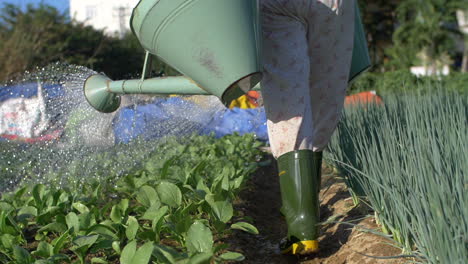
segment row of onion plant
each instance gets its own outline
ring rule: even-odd
[[[466,263],[468,258],[468,99],[465,93],[449,92],[438,86],[430,93],[426,86],[423,93],[391,95],[384,97],[385,105],[363,105],[347,108],[339,128],[330,145],[329,159],[343,174],[355,198],[362,197],[372,206],[384,231],[392,235],[406,252],[413,252],[417,260],[424,263]]]

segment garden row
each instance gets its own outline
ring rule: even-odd
[[[422,87],[421,93],[404,94],[388,95],[384,98],[385,106],[368,106],[348,108],[330,147],[329,160],[346,175],[347,182],[353,191],[355,200],[364,195],[376,213],[377,219],[385,232],[392,235],[406,253],[411,253],[419,261],[427,263],[466,263],[468,259],[468,109],[468,98],[463,87],[461,92],[448,91],[440,87]],[[405,87],[407,83],[401,82],[400,86]]]
[[[30,160],[30,168],[18,163],[2,169],[24,173],[29,170],[31,174],[42,172],[40,179],[46,184],[25,184],[31,182],[27,175],[14,191],[2,194],[0,201],[0,263],[107,263],[140,264],[152,261],[159,263],[217,263],[225,261],[240,261],[245,258],[239,253],[227,251],[228,245],[222,243],[222,238],[235,232],[259,233],[247,217],[242,217],[234,211],[232,203],[251,173],[256,170],[261,154],[258,148],[261,144],[251,135],[242,136],[232,135],[218,140],[208,136],[192,136],[182,143],[175,139],[168,139],[164,143],[148,142],[137,142],[132,145],[118,146],[110,150],[78,155],[64,166],[46,169],[40,161],[50,164],[51,159],[67,159],[57,148],[54,155],[49,148],[26,147],[28,152],[39,156],[38,161]],[[39,155],[44,151],[48,152],[47,157]]]

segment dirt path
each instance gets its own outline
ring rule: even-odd
[[[246,215],[252,217],[255,225],[260,230],[260,235],[256,236],[240,232],[235,232],[231,240],[227,241],[235,250],[243,253],[246,257],[245,263],[275,263],[332,264],[357,263],[362,264],[379,263],[394,264],[406,262],[401,259],[381,260],[364,256],[360,253],[373,256],[396,256],[402,252],[391,245],[384,244],[390,241],[378,236],[360,231],[356,228],[343,224],[331,224],[322,228],[320,243],[321,251],[316,255],[307,259],[299,259],[293,256],[282,256],[277,248],[277,243],[286,233],[285,223],[279,212],[281,201],[275,161],[271,166],[261,168],[253,178],[249,188],[242,193],[237,207]],[[368,208],[354,207],[349,194],[344,183],[328,169],[323,168],[323,175],[321,195],[321,217],[323,221],[337,215],[336,221],[343,222],[353,222],[370,229],[378,229],[373,217],[362,218],[372,214]]]

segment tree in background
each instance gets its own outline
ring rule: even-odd
[[[15,5],[7,4],[0,9],[0,81],[6,81],[36,67],[43,67],[56,61],[85,66],[99,72],[104,72],[111,78],[118,79],[134,77],[140,74],[144,59],[144,52],[135,36],[129,32],[123,39],[107,36],[101,31],[69,19],[67,14],[61,14],[56,8],[42,4],[35,6],[29,5],[24,11]],[[154,62],[158,67],[158,74],[176,74],[178,73],[160,61]]]
[[[454,35],[461,35],[456,26],[456,10],[461,8],[464,9],[468,7],[468,1],[464,0],[404,0],[398,5],[397,12],[397,20],[399,24],[393,35],[393,46],[386,51],[392,60],[386,65],[392,70],[404,68],[408,68],[415,65],[420,65],[437,68],[447,64],[451,64],[451,59],[454,55]]]
[[[468,72],[468,9],[460,9],[458,10],[457,11],[457,17],[461,30],[464,35],[464,51],[462,61],[461,68],[464,73]]]
[[[454,39],[459,39],[461,35],[456,26],[455,9],[467,10],[468,6],[468,0],[377,0],[371,1],[359,0],[362,15],[366,30],[373,66],[373,71],[379,72],[388,70],[407,69],[412,66],[420,64],[437,64],[450,63],[454,57],[460,58],[463,54],[455,53],[454,44]]]
[[[396,11],[398,6],[403,0],[375,0],[371,1],[363,0],[359,0],[359,4],[363,21],[366,31],[374,71],[383,71],[385,61],[388,60],[385,50],[393,45],[392,37],[396,27]]]
[[[66,32],[65,23],[65,16],[59,14],[56,9],[45,6],[35,9],[29,6],[26,12],[22,12],[18,7],[11,5],[6,5],[1,9],[0,16],[0,70],[0,79],[4,80],[16,73],[30,69],[32,65],[44,65],[51,61],[60,59],[61,54],[66,47],[64,32]]]

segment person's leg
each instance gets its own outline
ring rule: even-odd
[[[311,60],[310,75],[310,83],[311,95],[310,99],[313,119],[313,149],[315,152],[322,151],[327,145],[340,119],[348,86],[348,81],[351,62],[354,39],[354,0],[320,0],[314,1],[309,18],[308,25],[309,56]]]
[[[309,81],[310,67],[308,54],[307,27],[304,23],[295,18],[291,17],[279,0],[262,0],[263,40],[264,77],[262,81],[262,93],[267,119],[269,139],[273,156],[277,158],[290,151],[302,149],[312,149],[312,129],[311,125],[312,117],[310,105],[310,96]]]
[[[282,205],[282,212],[286,220],[289,234],[280,246],[282,253],[307,254],[318,250],[318,234],[316,226],[318,222],[318,195],[319,185],[317,171],[321,158],[318,154],[312,152],[312,129],[311,125],[312,117],[310,102],[309,75],[310,69],[309,65],[307,34],[307,25],[300,18],[294,1],[287,2],[276,0],[263,0],[264,68],[264,79],[262,83],[262,92],[268,120],[268,128],[270,144],[273,154],[278,160]]]
[[[300,0],[291,1],[275,0],[263,0],[264,66],[265,77],[262,86],[266,112],[267,113],[270,142],[273,154],[278,160],[280,183],[283,206],[282,210],[288,226],[288,237],[281,246],[283,253],[306,254],[318,251],[318,230],[319,214],[318,193],[320,189],[322,150],[328,142],[339,119],[346,89],[353,42],[353,16],[352,9],[354,1]],[[309,73],[303,71],[309,68]]]

